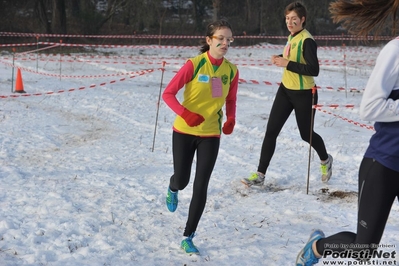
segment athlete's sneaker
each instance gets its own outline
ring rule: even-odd
[[[241,179],[241,182],[249,187],[254,185],[255,186],[263,186],[265,178],[266,177],[262,174],[258,172],[254,173],[252,173],[250,177]]]
[[[170,212],[174,212],[177,208],[178,204],[178,191],[175,192],[171,191],[169,187],[168,188],[166,199],[166,203],[167,207]]]
[[[331,177],[332,173],[332,169],[333,157],[329,154],[328,153],[328,158],[326,162],[322,163],[321,164],[322,181],[324,182],[328,182]]]
[[[319,230],[314,230],[311,235],[309,239],[305,246],[299,253],[296,260],[296,266],[311,266],[316,264],[320,260],[315,255],[312,249],[312,246],[314,242],[320,239],[325,237],[323,231]]]
[[[199,254],[199,251],[194,244],[192,240],[195,235],[194,231],[192,234],[183,240],[182,240],[181,244],[181,248],[188,254]]]

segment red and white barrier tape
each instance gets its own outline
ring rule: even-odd
[[[135,60],[133,61],[108,61],[80,59],[85,57],[78,57],[64,56],[60,58],[74,58],[69,60],[63,59],[39,58],[31,57],[27,58],[23,58],[17,57],[17,60],[26,61],[35,61],[40,60],[38,61],[63,62],[77,62],[75,61],[89,63],[110,64],[160,64],[163,62],[154,62],[154,59],[159,60],[161,58],[146,59],[150,61],[137,61],[138,58],[130,58]],[[344,62],[341,60],[333,60],[338,62],[336,63],[326,63],[329,61],[324,61],[324,63],[320,62],[319,66],[344,66],[344,64],[347,66],[374,66],[374,63],[371,62],[367,64],[360,64],[357,62],[350,61],[348,62]],[[248,67],[257,66],[255,67],[264,66],[274,66],[270,63],[238,63],[239,60],[234,59],[230,59],[231,62],[238,66]],[[174,63],[166,62],[166,64],[172,65],[183,65],[186,59],[182,58],[167,58],[169,59],[164,58],[163,61],[168,60],[175,60],[180,61]],[[3,57],[3,59],[8,60],[13,60],[7,57]],[[254,60],[246,60],[240,59],[240,61],[256,61]],[[268,60],[256,60],[259,62],[264,62]]]
[[[36,43],[29,43],[7,44],[0,44],[0,47],[18,47],[27,46],[50,45],[50,46],[55,45],[61,47],[63,46],[68,47],[85,47],[108,48],[125,48],[148,49],[198,49],[198,46],[193,46],[165,45],[167,46],[159,45],[116,45],[94,44],[72,44],[49,42],[38,42]],[[354,52],[369,53],[378,54],[380,50],[378,48],[373,50],[356,47],[346,48],[342,48],[341,46],[327,47],[319,46],[318,49],[331,50],[336,50],[348,52]],[[237,49],[277,49],[282,50],[284,46],[270,45],[257,45],[253,46],[233,46],[230,48]]]
[[[313,108],[317,109],[323,107],[337,108],[341,107],[348,108],[353,108],[356,106],[353,104],[347,104],[343,105],[337,104],[326,104],[328,105],[316,104],[318,105],[314,105]]]
[[[335,91],[342,92],[340,91],[358,92],[363,92],[364,89],[359,89],[351,87],[348,90],[342,87],[335,88],[331,86],[321,87],[323,86],[317,86],[317,89],[325,89],[328,91]],[[269,85],[273,85],[275,84],[279,86],[280,84],[280,82],[261,81],[253,80],[246,80],[242,78],[239,78],[239,83],[254,84],[258,85],[262,84]]]
[[[373,126],[369,125],[368,125],[361,123],[355,121],[341,116],[328,111],[322,109],[317,107],[316,109],[320,111],[334,116],[351,124],[364,128],[371,130],[375,130]]]
[[[58,94],[66,92],[70,92],[79,91],[91,88],[95,88],[101,86],[105,86],[105,85],[123,81],[127,80],[127,78],[122,78],[118,80],[114,80],[107,82],[103,82],[97,85],[95,84],[88,86],[89,87],[84,86],[77,88],[73,88],[65,90],[52,91],[48,92],[40,93],[26,93],[18,94],[4,95],[0,95],[0,99],[13,98],[25,97],[36,96],[42,96],[47,95]],[[150,73],[154,71],[154,69],[150,69],[152,70],[148,70],[140,71],[139,73],[131,75],[129,78],[135,78],[135,77]]]
[[[44,37],[49,37],[53,38],[57,37],[64,38],[99,38],[103,39],[106,38],[113,39],[117,38],[142,39],[195,39],[204,38],[204,36],[192,35],[132,35],[82,35],[60,34],[50,34],[28,33],[2,32],[0,32],[0,36],[25,37],[33,37],[37,38]],[[314,35],[313,38],[320,40],[390,40],[393,38],[390,36],[372,36],[362,37],[354,35]],[[256,35],[240,35],[238,36],[234,36],[234,38],[239,39],[285,39],[288,37],[286,35],[282,36]]]
[[[98,75],[64,75],[47,73],[35,71],[31,69],[23,67],[17,67],[12,64],[11,63],[0,60],[0,63],[4,63],[3,64],[11,67],[18,68],[24,71],[28,72],[45,76],[55,77],[66,78],[73,78],[80,79],[91,78],[110,77],[114,77],[132,75],[136,74],[142,71],[146,71],[147,70],[134,71],[123,73],[104,74]]]

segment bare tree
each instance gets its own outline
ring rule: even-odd
[[[49,19],[46,11],[48,6],[46,0],[37,0],[36,2],[35,9],[36,13],[41,25],[45,28],[45,33],[51,34],[52,32],[51,27],[51,23]]]
[[[65,4],[65,0],[53,0],[52,3],[52,20],[51,24],[52,32],[55,33],[61,34],[65,34],[67,33],[66,20],[67,22]]]
[[[159,33],[160,39],[159,37],[158,45],[161,45],[161,39],[163,23],[167,10],[167,8],[161,4],[159,5],[155,5],[157,6],[156,11],[157,9],[158,17],[159,29]]]
[[[67,34],[67,29],[66,25],[67,21],[65,4],[65,0],[36,0],[35,9],[36,13],[41,25],[45,28],[45,32],[49,34],[56,33],[63,34]],[[51,10],[51,13],[47,12],[47,10]]]
[[[192,0],[193,4],[193,14],[196,32],[202,34],[204,31],[207,23],[206,22],[208,21],[205,20],[207,16],[206,12],[207,8],[213,8],[213,2],[210,0]]]
[[[71,10],[71,14],[73,18],[78,18],[80,15],[80,9],[79,0],[70,0]]]
[[[251,0],[246,0],[245,5],[246,3],[245,14],[245,21],[248,22],[251,20],[251,8],[252,8],[251,4]]]
[[[213,4],[213,21],[214,21],[218,20],[220,16],[219,12],[220,8],[220,4],[221,0],[212,0]]]
[[[294,0],[193,0],[189,1],[183,0],[0,0],[0,16],[4,19],[0,25],[0,30],[5,31],[48,33],[96,34],[102,31],[103,33],[116,32],[121,33],[125,31],[141,33],[162,34],[168,33],[191,34],[203,34],[206,26],[210,21],[225,18],[231,23],[235,34],[244,34],[287,35],[287,30],[284,21],[284,7]],[[333,23],[329,15],[328,6],[331,1],[309,0],[302,0],[308,10],[308,22],[306,27],[315,35],[342,33],[336,29],[340,26]],[[105,3],[102,9],[98,9],[100,3]],[[108,25],[107,29],[103,25]]]

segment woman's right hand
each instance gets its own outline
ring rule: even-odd
[[[271,62],[273,65],[276,64],[276,58],[280,57],[277,55],[272,55],[271,60]]]
[[[205,120],[203,116],[199,114],[195,113],[192,112],[187,109],[185,109],[181,116],[190,127],[194,127],[199,125]]]

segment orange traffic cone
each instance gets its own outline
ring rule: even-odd
[[[22,82],[22,77],[20,68],[18,68],[16,80],[15,91],[17,93],[27,93],[24,91],[23,80]]]

